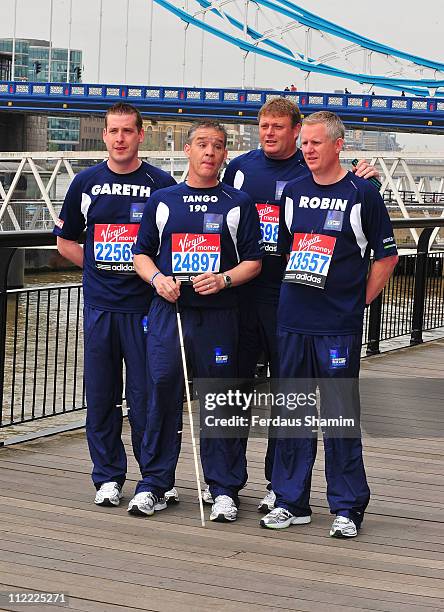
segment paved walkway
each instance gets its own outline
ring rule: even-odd
[[[89,476],[90,465],[83,431],[68,433],[0,449],[0,592],[63,592],[69,596],[69,609],[108,612],[160,610],[165,611],[251,611],[300,610],[337,612],[354,610],[425,611],[444,610],[444,448],[440,437],[396,437],[369,437],[365,442],[365,457],[372,498],[360,537],[348,542],[327,537],[331,519],[326,506],[322,451],[315,466],[312,497],[314,513],[312,524],[277,532],[259,529],[256,503],[263,494],[262,465],[265,447],[264,440],[252,440],[249,446],[249,484],[243,493],[239,520],[234,524],[208,524],[201,529],[196,498],[190,443],[186,434],[177,476],[182,503],[147,519],[127,516],[126,503],[115,509],[94,507]],[[412,375],[429,378],[431,392],[424,391],[414,422],[429,429],[431,419],[442,420],[443,398],[435,395],[432,378],[441,378],[444,359],[444,340],[375,357],[363,361],[363,376],[375,378],[375,392],[381,388],[381,378],[393,377],[401,383],[397,398],[381,411],[382,402],[375,407],[376,420],[402,413],[407,401],[402,381]],[[131,495],[137,476],[136,465],[131,462],[124,503]],[[27,610],[28,606],[8,604],[2,595],[0,610]],[[58,606],[34,605],[30,610],[63,610]],[[410,428],[411,409],[407,408],[404,433]],[[124,442],[129,446],[128,430]]]

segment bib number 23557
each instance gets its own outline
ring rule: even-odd
[[[207,272],[219,273],[220,267],[220,259],[221,251],[219,234],[172,234],[172,274],[179,280],[183,282],[192,282],[193,278],[198,275]]]
[[[323,289],[325,285],[328,274],[335,245],[336,238],[320,234],[315,234],[295,233],[292,248],[283,281],[303,284]]]

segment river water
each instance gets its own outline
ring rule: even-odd
[[[57,272],[52,273],[25,275],[25,289],[10,292],[8,300],[4,387],[1,426],[51,414],[64,413],[83,406],[83,349],[81,272]]]

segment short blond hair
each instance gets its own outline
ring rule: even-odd
[[[333,141],[335,141],[339,138],[344,139],[345,135],[345,126],[339,116],[332,112],[328,111],[320,111],[310,115],[303,120],[302,125],[308,125],[321,124],[325,125],[328,137]]]

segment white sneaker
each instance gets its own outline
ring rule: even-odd
[[[270,511],[274,509],[276,500],[276,496],[273,490],[269,490],[261,501],[258,506],[258,511],[265,514],[269,513]]]
[[[287,510],[281,507],[277,507],[270,512],[259,522],[262,527],[273,529],[283,529],[288,527],[293,524],[309,524],[311,521],[311,516],[296,516]]]
[[[206,485],[205,489],[202,490],[202,500],[204,504],[206,504],[210,505],[214,504],[214,501],[210,491],[209,485]]]
[[[95,505],[106,506],[118,506],[123,495],[122,496],[121,488],[118,483],[113,481],[114,482],[106,482],[102,484],[99,490],[97,490],[94,501]]]
[[[236,520],[238,510],[232,498],[226,495],[218,495],[215,500],[213,504],[212,509],[210,516],[210,521],[223,522],[231,522]]]
[[[180,502],[179,495],[177,489],[174,487],[168,491],[164,494],[165,502],[168,504],[176,504]]]
[[[164,497],[159,498],[149,491],[150,492],[140,492],[133,497],[129,503],[128,512],[134,515],[143,516],[151,516],[155,512],[167,508],[167,504]]]
[[[354,522],[350,519],[341,515],[337,515],[332,524],[330,531],[330,536],[338,538],[349,538],[357,536],[357,528]]]

